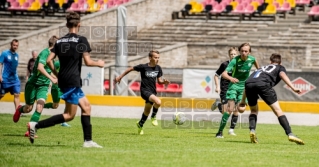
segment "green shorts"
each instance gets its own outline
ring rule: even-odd
[[[51,93],[52,99],[54,103],[59,103],[60,101],[60,97],[62,94],[62,93],[59,88],[57,84],[53,84],[51,88]]]
[[[242,99],[243,93],[244,87],[245,89],[244,85],[233,84],[229,84],[229,87],[226,94],[226,99],[229,100],[234,100],[236,104],[237,103],[240,102]]]
[[[35,101],[40,100],[40,99],[44,100],[44,103],[47,100],[49,85],[36,85],[32,83],[27,82],[25,88],[25,93],[24,95],[25,99],[25,103],[29,105],[33,105]]]

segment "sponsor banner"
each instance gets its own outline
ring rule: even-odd
[[[81,76],[82,82],[82,89],[85,94],[98,95],[103,95],[104,93],[103,89],[104,89],[104,68],[82,66]]]
[[[278,100],[287,101],[307,101],[311,102],[313,101],[318,102],[319,100],[319,92],[318,88],[319,84],[319,78],[318,80],[319,73],[317,72],[287,72],[287,74],[291,81],[294,86],[295,87],[301,89],[301,93],[299,94],[294,93],[282,80],[274,89],[276,90],[277,94]]]
[[[214,80],[215,70],[209,70],[189,69],[184,69],[183,72],[183,86],[182,97],[185,98],[219,98],[219,96],[215,91],[215,87]]]

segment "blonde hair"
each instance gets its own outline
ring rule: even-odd
[[[229,56],[231,52],[234,51],[238,52],[236,48],[234,47],[230,47],[229,51],[228,49],[228,54]]]

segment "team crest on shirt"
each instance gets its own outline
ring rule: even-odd
[[[248,63],[249,68],[251,66],[253,65],[250,63]]]
[[[11,60],[11,55],[10,56],[9,54],[8,59]]]
[[[15,56],[15,60],[18,60],[17,56]]]
[[[152,78],[157,77],[158,73],[158,71],[146,71],[145,74],[147,77],[151,77]]]

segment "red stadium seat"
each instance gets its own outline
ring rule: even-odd
[[[109,86],[110,86],[109,80],[105,80],[104,83],[104,88],[105,90],[109,90]]]
[[[132,89],[134,91],[140,91],[140,82],[134,82],[130,85],[130,89]]]
[[[178,92],[179,86],[178,84],[172,83],[173,84],[169,84],[166,89],[165,92],[171,93],[175,93]]]
[[[164,84],[160,84],[156,83],[156,91],[159,92],[165,92],[165,88]]]

